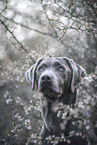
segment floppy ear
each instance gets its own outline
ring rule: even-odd
[[[36,63],[36,64],[33,65],[26,71],[25,76],[28,83],[32,88],[33,91],[35,89],[36,75],[36,70],[38,66],[43,59],[39,59]]]
[[[68,64],[71,71],[71,81],[70,86],[72,93],[74,93],[76,86],[80,83],[82,76],[83,78],[86,74],[85,70],[79,65],[73,61],[73,60],[68,58],[64,58]]]
[[[35,64],[33,65],[26,71],[25,76],[27,81],[30,86],[32,86],[33,91],[34,90],[34,86],[35,82],[34,84],[35,80],[35,76],[34,78],[35,74],[35,71],[34,73],[35,68]]]

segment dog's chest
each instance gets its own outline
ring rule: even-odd
[[[45,123],[46,128],[51,132],[55,134],[59,134],[63,132],[64,132],[66,127],[65,127],[67,123],[70,118],[69,115],[67,118],[67,112],[65,112],[64,107],[66,108],[66,106],[64,104],[60,103],[57,101],[56,101],[53,103],[47,103],[49,102],[45,100],[41,103],[43,103],[42,106],[42,113],[43,119]],[[68,109],[68,106],[67,107]]]

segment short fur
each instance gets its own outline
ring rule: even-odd
[[[42,130],[41,137],[42,135],[42,144],[45,145],[53,145],[55,141],[57,145],[87,145],[88,143],[87,139],[92,138],[89,136],[93,136],[95,139],[95,135],[92,129],[90,123],[89,125],[92,131],[87,133],[85,128],[82,124],[80,128],[78,124],[80,121],[84,122],[83,117],[78,115],[77,117],[70,115],[72,111],[70,113],[70,109],[74,111],[74,106],[76,102],[77,95],[77,91],[76,87],[80,82],[82,77],[84,77],[86,73],[84,69],[79,65],[73,61],[73,60],[66,57],[55,57],[51,58],[42,58],[37,61],[36,64],[32,65],[28,71],[26,72],[26,76],[27,82],[31,85],[32,89],[38,88],[39,91],[43,93],[42,102],[42,115],[44,124]],[[61,115],[57,116],[59,111],[60,111],[66,114],[64,118],[60,117]],[[62,105],[60,107],[60,103],[63,104],[63,108]],[[71,133],[72,135],[69,134]]]

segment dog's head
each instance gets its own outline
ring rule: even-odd
[[[81,80],[81,78],[85,76],[85,71],[81,66],[77,64],[71,59],[64,57],[55,57],[53,58],[44,58],[40,59],[32,66],[30,68],[26,73],[25,75],[26,75],[27,82],[31,85],[33,90],[37,87],[39,91],[43,92],[44,95],[48,97],[53,99],[56,98],[60,98],[64,92],[68,92],[74,93],[75,91],[76,86],[78,85]]]

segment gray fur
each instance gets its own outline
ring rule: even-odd
[[[82,129],[79,129],[79,126],[75,125],[72,125],[72,122],[79,122],[79,120],[81,119],[72,117],[69,115],[66,115],[64,119],[60,117],[60,114],[58,117],[58,112],[60,109],[60,103],[64,104],[63,105],[63,108],[61,108],[61,111],[64,110],[64,113],[66,110],[63,109],[64,107],[69,105],[69,109],[74,109],[70,106],[74,107],[75,102],[76,104],[77,91],[76,86],[80,83],[82,76],[83,78],[86,74],[85,70],[79,65],[73,61],[73,60],[66,57],[54,57],[52,58],[44,58],[40,59],[32,66],[29,69],[26,73],[26,77],[27,81],[31,86],[34,91],[35,87],[37,89],[44,94],[41,100],[42,102],[42,115],[44,124],[43,126],[41,135],[43,139],[44,140],[42,144],[45,145],[51,145],[54,143],[48,143],[45,139],[50,136],[55,135],[55,137],[59,137],[62,133],[67,136],[68,136],[68,134],[74,130],[75,130],[76,133],[71,137],[70,136],[71,142],[72,143],[68,143],[68,141],[60,141],[56,144],[61,145],[66,145],[71,144],[69,145],[74,145],[78,144],[79,145],[84,144],[82,145],[87,145],[87,140],[82,138],[81,136],[76,137],[78,136],[74,135],[79,132],[83,133]],[[70,114],[70,111],[67,111],[69,114]]]

